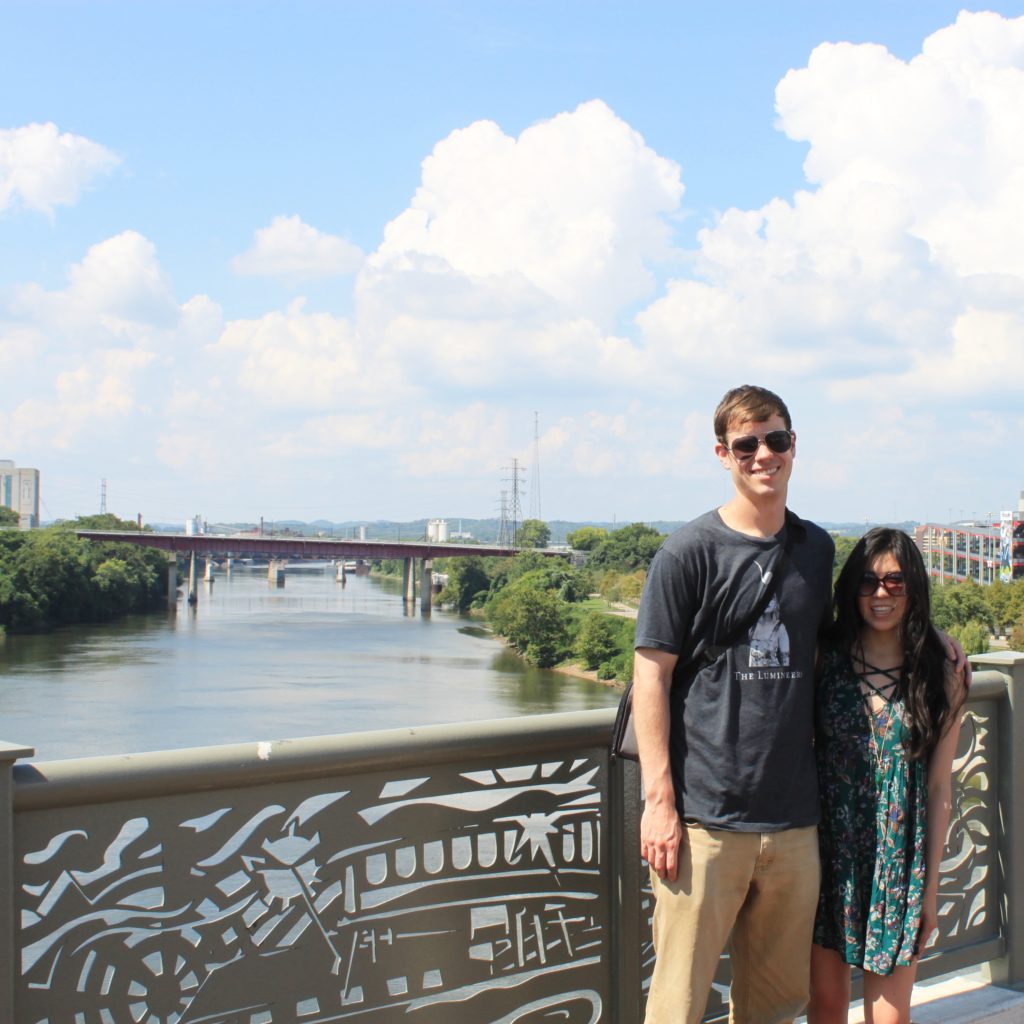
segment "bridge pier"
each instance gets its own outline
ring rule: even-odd
[[[167,602],[169,610],[176,611],[178,596],[177,589],[177,554],[171,553],[168,558],[167,595]]]
[[[420,591],[421,605],[421,611],[427,613],[431,611],[432,593],[433,589],[432,584],[432,559],[424,558],[421,563]]]
[[[208,558],[206,561],[204,575],[204,581],[208,583],[214,583],[214,562],[212,558]]]
[[[197,577],[196,554],[193,550],[190,555],[189,566],[188,599],[187,600],[189,605],[194,607],[198,604]]]
[[[415,600],[415,558],[408,557],[403,559],[403,594],[405,602],[412,604]]]
[[[285,578],[286,574],[285,570],[286,564],[285,560],[274,559],[270,561],[268,568],[268,581],[273,585],[280,588],[285,586]]]

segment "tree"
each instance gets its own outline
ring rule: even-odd
[[[137,522],[130,520],[124,520],[111,513],[99,513],[79,517],[73,521],[64,521],[59,524],[62,528],[75,530],[116,531],[139,531]],[[152,528],[146,527],[144,532],[149,532]]]
[[[1017,622],[1010,633],[1009,640],[1009,649],[1016,652],[1024,653],[1024,619]]]
[[[604,528],[589,526],[584,526],[567,534],[566,540],[570,547],[577,550],[586,551],[592,550],[608,536],[608,531]]]
[[[519,528],[516,546],[524,548],[546,548],[550,542],[551,532],[546,523],[537,519],[525,519]]]
[[[985,623],[972,621],[962,625],[954,625],[949,630],[949,634],[958,640],[967,655],[982,654],[987,653],[989,649],[989,631]]]
[[[629,572],[639,569],[646,569],[664,539],[663,535],[656,530],[642,523],[634,523],[612,532],[594,548],[588,561],[588,567],[612,569],[622,572]]]
[[[568,604],[553,591],[548,589],[542,579],[531,573],[512,582],[487,604],[487,615],[495,630],[530,661],[540,667],[547,667],[556,663],[567,653],[569,612]]]
[[[591,611],[583,618],[573,649],[587,669],[595,669],[618,653],[618,646],[613,626],[608,616],[599,612]]]
[[[482,558],[473,556],[448,559],[446,567],[448,581],[438,597],[440,603],[454,606],[461,612],[467,611],[479,594],[487,592],[490,581]]]
[[[969,579],[962,582],[937,586],[933,585],[931,589],[932,620],[937,627],[948,632],[955,626],[965,626],[971,622],[980,622],[992,633],[995,629],[995,620],[991,607],[984,594],[985,588]]]
[[[641,596],[646,576],[645,571],[639,569],[631,573],[621,573],[610,569],[599,576],[597,583],[597,590],[606,600],[612,603],[624,602],[637,605]]]
[[[143,611],[159,606],[165,599],[167,564],[165,553],[121,543],[97,543],[77,538],[72,531],[80,524],[72,523],[29,532],[4,531],[0,536],[0,622],[15,632],[33,631],[71,623],[105,620],[128,612]]]
[[[17,512],[12,509],[5,506],[0,506],[0,528],[9,527],[17,527],[19,524],[19,516]]]
[[[858,541],[857,537],[843,535],[835,538],[835,553],[833,569],[833,584],[835,583],[853,548]]]
[[[1018,580],[1008,583],[997,580],[984,588],[984,596],[994,623],[994,632],[1002,634],[1008,632],[1014,624],[1024,618],[1024,580]]]

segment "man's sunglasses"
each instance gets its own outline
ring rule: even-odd
[[[858,587],[858,594],[863,597],[873,596],[881,585],[889,596],[903,596],[906,591],[906,586],[903,572],[889,572],[880,577],[870,572],[864,572]]]
[[[791,431],[783,429],[768,432],[760,437],[753,435],[745,435],[734,439],[730,445],[724,445],[736,457],[748,458],[756,454],[762,441],[772,453],[783,454],[791,449],[793,442],[793,436]]]

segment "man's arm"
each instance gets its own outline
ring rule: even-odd
[[[633,687],[633,715],[645,793],[645,804],[640,825],[641,853],[660,878],[672,881],[676,879],[679,847],[683,832],[677,811],[669,755],[670,710],[669,697],[677,655],[658,649],[640,647],[635,652]]]

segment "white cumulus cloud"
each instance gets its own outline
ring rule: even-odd
[[[603,324],[624,306],[650,295],[655,285],[649,264],[665,259],[671,250],[671,232],[665,216],[677,212],[683,192],[678,165],[651,150],[640,135],[597,99],[525,129],[516,139],[507,135],[493,122],[481,121],[456,131],[437,144],[423,164],[421,184],[408,208],[387,226],[383,243],[371,259],[375,267],[404,269],[417,255],[435,258],[442,267],[470,282],[491,279],[488,288],[522,294],[532,289],[567,314],[584,315]]]
[[[0,214],[10,206],[20,203],[31,209],[49,214],[57,205],[71,205],[77,202],[82,192],[95,178],[112,170],[120,161],[118,156],[103,146],[79,135],[63,133],[52,123],[33,123],[11,129],[0,129]]]
[[[233,268],[238,274],[304,279],[350,274],[358,270],[364,258],[361,250],[346,239],[325,233],[303,222],[298,215],[275,217],[269,226],[256,230],[251,248],[230,261]]]
[[[173,326],[180,314],[169,278],[161,266],[153,243],[136,231],[125,231],[90,247],[83,259],[69,268],[67,287],[54,291],[47,291],[34,284],[19,288],[12,305],[15,312],[42,322],[75,327],[82,332],[80,338],[84,339],[99,331],[116,335],[137,336],[140,326]]]
[[[1024,219],[1024,136],[1019,127],[1024,101],[1024,19],[964,12],[955,23],[925,40],[920,54],[905,62],[878,45],[824,44],[814,50],[806,67],[788,72],[776,93],[779,127],[791,138],[809,144],[804,170],[813,187],[755,210],[729,209],[700,234],[693,278],[675,281],[637,319],[646,348],[669,369],[664,379],[716,377],[726,365],[742,366],[746,375],[770,372],[831,383],[833,394],[894,394],[911,374],[919,378],[912,392],[925,401],[936,378],[931,366],[964,367],[964,337],[983,345],[979,324],[992,333],[991,345],[1004,350],[1007,321],[987,314],[1019,315],[1024,299],[1024,256],[1017,236]],[[1011,375],[1004,375],[995,388],[1009,388]]]

